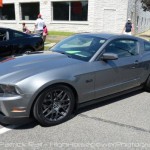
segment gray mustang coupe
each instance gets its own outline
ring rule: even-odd
[[[13,56],[0,59],[0,122],[12,124],[21,123],[27,119],[34,118],[43,126],[49,126],[61,123],[67,120],[78,107],[104,100],[127,92],[141,88],[144,88],[150,91],[150,43],[142,39],[131,36],[123,35],[88,33],[83,33],[74,35],[56,44],[50,51],[29,53],[18,56]]]

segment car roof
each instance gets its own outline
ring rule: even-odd
[[[16,31],[21,32],[15,29],[10,28],[0,27],[0,30],[12,31]]]
[[[19,30],[10,28],[0,27],[0,31],[1,29],[4,30],[9,30],[21,32]]]
[[[4,29],[7,30],[11,28],[0,27],[0,29]],[[13,30],[12,28],[11,30]]]
[[[18,30],[10,28],[0,27],[0,30],[4,30],[8,31],[6,30],[12,31],[16,31],[21,33],[25,35],[31,36],[31,34],[26,34]]]

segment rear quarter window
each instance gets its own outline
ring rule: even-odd
[[[16,31],[12,31],[13,35],[14,40],[15,39],[28,37],[28,35],[24,33]]]
[[[145,42],[144,45],[144,51],[149,51],[150,53],[150,43],[149,42]]]

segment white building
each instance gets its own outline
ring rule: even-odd
[[[121,33],[127,19],[127,18],[131,18],[134,24],[136,32],[142,32],[149,29],[150,23],[150,12],[144,12],[141,6],[141,0],[14,0],[3,0],[3,7],[1,13],[0,27],[7,27],[21,30],[23,21],[25,22],[30,30],[34,30],[34,24],[38,14],[41,13],[43,18],[47,25],[49,30],[63,31],[84,32],[91,32],[89,31],[98,32],[104,31],[108,32]]]

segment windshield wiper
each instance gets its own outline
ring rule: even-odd
[[[27,51],[23,54],[31,55],[29,54],[39,54],[44,52],[42,51]]]
[[[70,58],[72,58],[71,55],[65,52],[59,51],[54,51],[62,54],[63,54]]]

